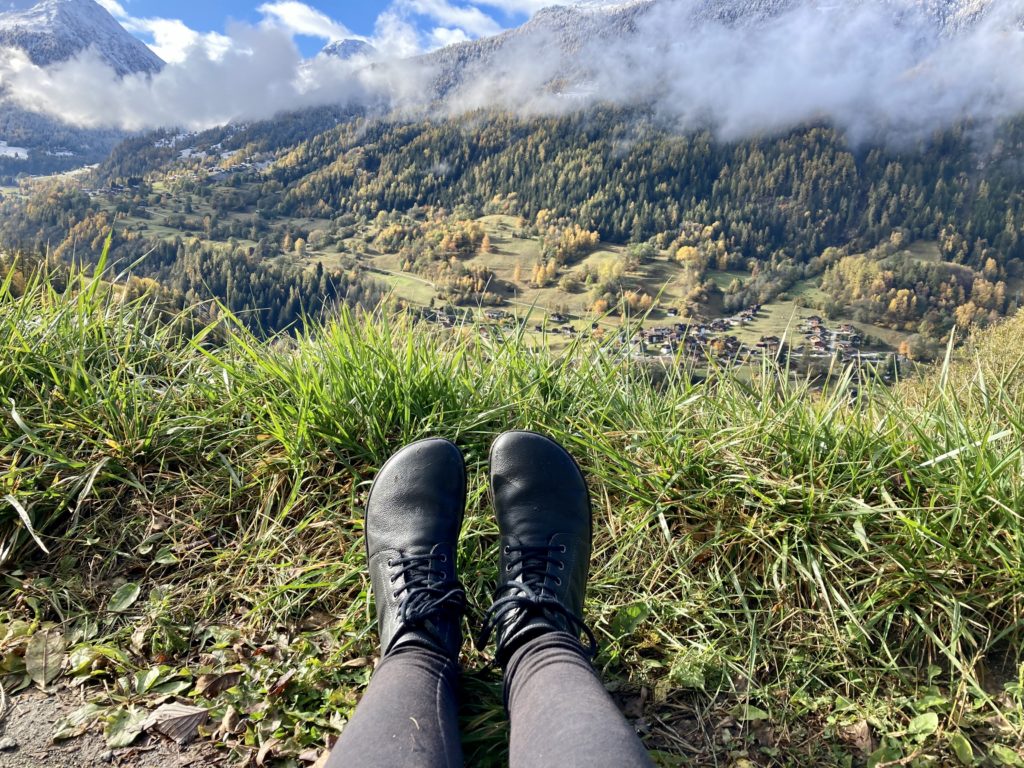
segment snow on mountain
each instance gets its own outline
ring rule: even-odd
[[[143,43],[129,33],[103,8],[92,0],[0,0],[0,48],[15,48],[24,52],[35,65],[44,66],[68,60],[90,47],[121,76],[136,73],[157,73],[165,63]],[[100,160],[127,134],[114,130],[88,130],[65,124],[58,119],[26,110],[7,101],[0,87],[0,142],[7,142],[7,151],[0,151],[0,176],[7,176],[21,171],[43,173],[64,170]]]
[[[330,43],[321,50],[322,55],[332,56],[344,60],[349,60],[355,58],[373,58],[377,56],[377,49],[365,41],[356,39],[344,39],[334,41]]]
[[[36,65],[44,66],[69,59],[91,46],[120,75],[135,73],[155,73],[163,67],[163,61],[143,43],[125,30],[105,9],[93,0],[44,0],[34,3],[29,0],[0,0],[0,46],[17,48],[25,52]]]
[[[493,37],[453,45],[428,54],[421,59],[434,73],[434,91],[438,97],[446,97],[489,76],[517,76],[517,68],[536,72],[537,66],[530,61],[542,49],[545,61],[560,59],[559,69],[551,74],[551,82],[563,86],[584,75],[573,58],[581,49],[599,50],[601,45],[616,45],[624,39],[640,35],[645,22],[658,15],[681,24],[679,32],[681,38],[710,23],[733,27],[742,27],[764,23],[804,6],[828,14],[844,7],[847,11],[864,2],[880,3],[891,10],[894,23],[899,24],[902,18],[912,17],[918,24],[922,18],[932,22],[931,29],[922,29],[923,34],[951,35],[972,25],[998,0],[688,0],[627,0],[623,3],[603,0],[582,0],[570,5],[556,5],[539,10],[526,24]]]

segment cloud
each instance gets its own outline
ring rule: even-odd
[[[304,35],[331,41],[344,39],[353,37],[352,33],[342,24],[332,19],[322,12],[304,3],[293,0],[285,0],[280,2],[265,3],[259,6],[258,10],[268,22],[277,25],[293,34]]]
[[[463,6],[454,5],[446,0],[398,0],[397,7],[436,21],[445,26],[462,30],[467,36],[474,37],[495,35],[502,31],[502,26],[494,19],[473,5]]]
[[[202,49],[210,58],[221,58],[230,44],[230,39],[226,36],[215,32],[201,33],[188,27],[183,21],[177,19],[157,18],[140,18],[131,16],[117,0],[98,0],[99,4],[118,20],[128,31],[140,35],[149,35],[154,41],[147,46],[167,63],[182,63],[193,49]]]
[[[981,20],[962,29],[943,32],[916,0],[872,0],[828,6],[799,1],[777,17],[728,24],[694,13],[708,6],[693,0],[660,3],[595,37],[581,33],[610,18],[606,10],[580,16],[569,31],[554,28],[508,41],[484,71],[463,70],[460,86],[450,95],[450,112],[494,106],[529,114],[575,110],[599,102],[650,107],[683,130],[711,127],[725,140],[784,130],[809,121],[830,120],[848,131],[853,139],[924,135],[962,119],[991,120],[1024,112],[1024,51],[1024,33],[1018,21],[1024,2],[995,0]]]
[[[8,97],[26,109],[47,113],[74,124],[89,127],[115,126],[131,130],[165,127],[200,129],[231,122],[268,118],[281,111],[327,104],[372,104],[381,99],[400,105],[424,90],[423,72],[402,62],[376,67],[363,67],[328,56],[305,62],[288,32],[275,27],[235,25],[228,29],[230,42],[221,58],[211,58],[201,45],[187,49],[184,60],[168,66],[155,75],[131,75],[121,78],[90,48],[74,59],[47,67],[35,66],[23,52],[10,48],[0,54],[0,80],[6,88]]]
[[[457,28],[453,29],[442,27],[437,27],[430,32],[431,48],[439,48],[468,41],[472,39],[464,30]]]
[[[548,0],[485,0],[476,4],[499,9],[509,14],[532,14],[544,8],[559,4]]]
[[[414,57],[424,47],[462,40],[470,34],[465,27],[439,22],[425,32],[413,25],[413,5],[441,13],[450,4],[429,0],[401,0],[378,18],[372,42],[385,56],[372,66],[322,57],[304,62],[291,37],[295,26],[266,25],[230,27],[219,56],[210,56],[210,42],[169,27],[166,35],[181,34],[174,47],[183,57],[156,75],[119,78],[93,52],[48,68],[36,67],[21,53],[9,51],[0,58],[0,83],[18,104],[83,125],[140,128],[175,126],[199,128],[231,121],[269,117],[280,111],[324,104],[358,104],[419,114],[437,107],[433,83],[451,84],[442,112],[450,115],[481,107],[506,109],[524,115],[573,111],[601,103],[643,107],[683,131],[709,127],[726,140],[786,130],[807,121],[830,121],[847,130],[853,141],[897,137],[918,137],[965,119],[984,122],[1024,114],[1024,30],[1019,23],[1022,2],[994,0],[989,13],[961,29],[943,31],[915,0],[868,0],[831,6],[795,0],[789,12],[740,24],[693,16],[711,0],[670,0],[634,16],[620,10],[583,12],[563,26],[550,24],[564,13],[537,19],[532,35],[512,35],[487,47],[480,62],[445,55]]]
[[[404,16],[398,11],[392,8],[381,13],[376,20],[373,37],[370,41],[378,51],[394,58],[409,58],[421,53],[422,49],[419,30]]]

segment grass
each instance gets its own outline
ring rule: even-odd
[[[159,697],[173,693],[209,708],[216,723],[233,707],[240,723],[210,736],[247,760],[273,738],[277,765],[299,765],[300,751],[324,745],[344,724],[369,676],[376,640],[363,552],[362,507],[375,471],[400,445],[427,435],[447,436],[463,448],[470,471],[469,503],[460,548],[461,572],[473,605],[488,606],[498,532],[486,500],[486,449],[500,431],[524,427],[550,433],[577,456],[589,477],[595,508],[595,548],[586,615],[602,643],[596,665],[661,765],[939,765],[970,758],[993,766],[1024,758],[1024,568],[1024,403],[1019,356],[1024,316],[971,343],[970,352],[924,379],[892,389],[854,385],[842,372],[819,394],[765,367],[743,382],[720,373],[699,384],[670,369],[659,376],[608,348],[581,342],[554,356],[514,336],[493,344],[470,332],[436,332],[399,318],[347,313],[297,339],[258,340],[225,315],[208,324],[200,310],[169,321],[143,300],[125,304],[98,282],[76,281],[65,291],[41,276],[16,289],[12,276],[0,291],[0,389],[6,414],[0,422],[0,553],[0,679],[8,691],[48,680],[38,656],[50,647],[64,676],[82,684],[95,704],[86,717],[121,744]],[[469,765],[501,765],[507,757],[499,678],[466,643],[464,726]]]

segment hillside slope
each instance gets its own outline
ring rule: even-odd
[[[266,743],[265,756],[292,760],[342,727],[366,682],[376,647],[363,554],[361,516],[369,479],[399,445],[426,435],[449,436],[464,450],[470,470],[470,502],[459,555],[472,604],[487,606],[498,538],[485,490],[487,445],[504,429],[529,428],[551,433],[573,451],[589,476],[596,508],[595,549],[586,613],[602,644],[597,664],[661,763],[711,765],[743,755],[750,765],[828,765],[920,759],[948,765],[964,754],[1004,766],[1019,758],[1024,717],[1024,576],[1019,568],[1024,539],[1024,402],[1006,377],[988,377],[957,400],[938,382],[924,383],[920,400],[882,388],[852,388],[840,374],[821,396],[781,381],[769,367],[747,384],[722,375],[699,385],[671,373],[653,385],[643,368],[591,346],[575,346],[561,357],[527,349],[514,337],[488,342],[436,334],[400,319],[342,316],[298,342],[260,343],[231,322],[165,324],[145,299],[128,304],[91,281],[61,285],[18,278],[0,291],[0,387],[13,405],[0,426],[0,468],[7,498],[0,510],[0,555],[11,567],[0,586],[0,681],[12,693],[40,674],[24,664],[45,642],[63,673],[92,684],[84,722],[131,723],[170,691],[210,710],[218,721],[230,706],[238,716],[224,741],[242,756]],[[501,765],[506,735],[498,676],[484,671],[466,676],[469,765]],[[487,657],[467,650],[466,665],[481,668]],[[1019,320],[998,332],[1018,335]]]

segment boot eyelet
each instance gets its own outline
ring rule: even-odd
[[[398,598],[398,592],[396,591],[395,590],[392,594],[393,598]]]
[[[510,546],[507,545],[503,547],[503,553],[507,555],[510,554]]]
[[[394,567],[394,561],[391,559],[390,558],[387,562],[387,566],[390,567]]]
[[[561,553],[565,553],[567,552],[567,548],[564,544],[560,546],[560,551]]]
[[[559,561],[558,564],[559,571],[560,570],[565,570],[565,566],[563,562]]]
[[[557,586],[561,586],[562,585],[562,581],[560,577],[555,577],[555,583]]]
[[[446,554],[442,554],[441,556],[440,554],[440,562],[445,563],[446,563],[448,559]]]

